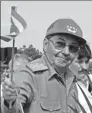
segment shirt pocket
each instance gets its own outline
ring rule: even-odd
[[[53,100],[45,99],[41,99],[40,104],[41,108],[46,111],[52,111],[50,112],[55,111],[59,111],[61,109],[61,105],[59,100]]]

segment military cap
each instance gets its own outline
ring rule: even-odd
[[[74,36],[81,42],[86,43],[86,41],[83,37],[83,34],[81,29],[77,23],[73,20],[68,18],[63,18],[65,19],[59,19],[52,23],[47,30],[46,37],[52,35],[57,34],[61,34],[61,33],[65,34],[69,34]]]

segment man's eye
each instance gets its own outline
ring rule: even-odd
[[[63,48],[65,47],[65,43],[63,42],[56,42],[56,47]]]

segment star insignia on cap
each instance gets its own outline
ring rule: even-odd
[[[66,27],[69,32],[76,33],[77,31],[77,29],[76,28],[71,26],[72,25],[69,26],[68,24]]]

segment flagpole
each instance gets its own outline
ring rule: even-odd
[[[13,82],[13,72],[14,60],[14,53],[15,41],[15,36],[13,39],[12,52],[12,57],[11,70],[11,82]]]
[[[14,60],[14,55],[15,51],[14,53],[15,43],[15,37],[13,37],[13,38],[12,51],[12,57],[11,70],[11,82],[13,82],[13,72]],[[11,9],[11,14],[12,16],[12,10],[17,10],[15,6],[12,6]],[[13,17],[11,17],[11,18],[12,18]]]
[[[12,83],[13,81],[13,71],[14,59],[14,53],[15,41],[15,36],[13,39],[12,52],[12,59],[11,68],[10,72],[11,70],[11,79],[10,77]],[[9,103],[10,113],[11,113],[12,103],[12,102]]]
[[[10,78],[12,83],[13,81],[13,72],[14,60],[14,53],[15,41],[15,37],[13,37],[12,50],[12,59],[11,57],[12,60],[10,74],[11,72],[11,77]],[[9,104],[10,113],[11,113],[12,103],[11,101]],[[11,9],[11,14],[12,12],[12,8],[14,8],[14,6],[12,6]]]

